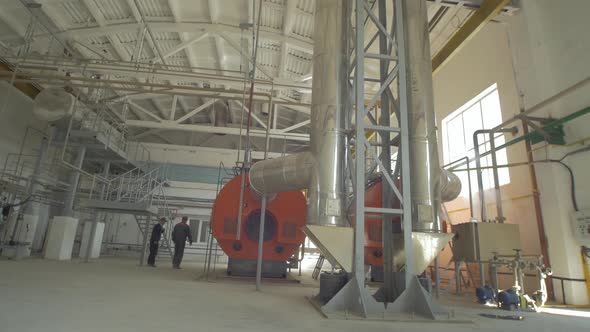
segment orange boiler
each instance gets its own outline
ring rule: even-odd
[[[382,213],[367,213],[365,219],[365,264],[373,266],[382,266],[383,264],[382,226]],[[378,179],[367,187],[365,194],[365,206],[369,207],[380,208],[382,207],[382,192],[383,184],[381,179]],[[393,216],[393,227],[394,233],[401,233],[401,216]],[[392,207],[395,208],[399,208],[400,206],[399,200],[394,195]]]
[[[242,175],[238,175],[225,185],[219,193],[213,206],[211,218],[211,224],[213,235],[223,250],[228,256],[231,262],[250,262],[248,269],[251,269],[257,257],[261,208],[261,197],[250,188],[248,175],[244,173],[245,181],[241,225],[238,225],[238,220],[241,180]],[[296,252],[305,239],[302,229],[306,222],[306,199],[302,191],[290,191],[271,195],[267,199],[263,240],[263,260],[267,266],[273,262],[284,263]],[[237,265],[233,272],[238,269]],[[239,264],[240,269],[244,266]]]

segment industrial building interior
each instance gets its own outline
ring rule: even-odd
[[[586,0],[1,0],[0,13],[0,331],[400,331],[413,330],[464,331],[587,331],[590,324],[590,179],[584,168],[590,165],[590,39]]]

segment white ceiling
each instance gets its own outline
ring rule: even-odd
[[[41,3],[41,9],[33,9],[42,24],[36,26],[30,52],[39,56],[63,54],[63,48],[69,48],[76,57],[122,61],[128,66],[132,63],[160,63],[194,73],[207,73],[209,78],[167,75],[153,76],[150,82],[184,85],[200,88],[227,88],[243,90],[242,82],[217,81],[211,75],[224,75],[240,79],[248,66],[247,61],[240,53],[251,54],[252,29],[242,30],[240,24],[253,22],[252,0],[2,0],[0,4],[0,47],[4,53],[16,54],[24,42],[31,15],[24,3]],[[256,77],[261,80],[271,80],[282,87],[276,99],[309,104],[312,67],[314,0],[263,0]],[[212,110],[228,108],[229,127],[239,127],[243,109],[240,100],[213,100],[203,97],[144,94],[132,97],[128,114],[131,119],[142,120],[150,119],[149,112],[163,119],[176,120],[205,104],[202,111],[186,119],[183,123],[211,125]],[[434,55],[471,14],[481,0],[461,1],[431,0],[429,10],[432,51]],[[191,133],[134,128],[130,134],[140,140],[159,143],[215,147],[236,148],[239,141],[238,136],[196,132]],[[309,106],[281,105],[278,109],[277,131],[309,119]],[[277,151],[303,149],[307,143],[275,139],[272,148]],[[255,116],[252,127],[261,129],[267,120],[266,106],[259,103],[252,109]],[[151,79],[137,74],[109,72],[109,76],[137,82]],[[107,96],[114,97],[129,94],[124,91],[108,91]],[[255,91],[270,92],[270,86],[259,84]],[[302,126],[291,132],[306,133],[308,127]],[[263,145],[262,139],[255,140],[255,145]],[[57,41],[47,33],[52,32]]]

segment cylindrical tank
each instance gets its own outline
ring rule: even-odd
[[[246,178],[239,240],[238,236],[238,215],[241,184],[241,175],[237,176],[224,186],[217,196],[212,210],[211,223],[213,235],[225,253],[232,259],[253,260],[257,258],[260,221],[261,213],[261,197],[249,186],[248,174],[243,174]],[[263,261],[285,262],[295,253],[305,238],[302,228],[306,222],[306,200],[304,194],[300,191],[291,191],[278,193],[268,198],[266,206],[263,251]]]

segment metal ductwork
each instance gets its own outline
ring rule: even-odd
[[[442,203],[451,201],[455,199],[460,195],[462,188],[461,180],[458,176],[450,171],[443,169],[440,178],[440,198]]]
[[[347,57],[345,38],[344,0],[323,0],[316,3],[314,30],[313,80],[311,110],[311,152],[258,162],[252,168],[250,172],[251,185],[259,194],[268,194],[298,189],[308,188],[307,224],[344,226],[347,224],[343,211],[345,195],[344,185],[345,131],[344,100],[348,94],[346,69]]]
[[[439,164],[436,131],[436,122],[434,109],[431,52],[428,28],[427,5],[425,0],[405,1],[403,8],[406,24],[406,42],[405,55],[408,60],[406,65],[408,76],[407,83],[409,122],[410,165],[412,165],[411,175],[412,179],[411,183],[413,230],[430,232],[440,230],[440,223],[438,217],[440,202],[440,177],[441,173]]]
[[[250,184],[254,191],[261,195],[263,194],[276,193],[284,191],[302,190],[308,188],[313,170],[314,164],[314,156],[309,152],[304,152],[283,157],[283,158],[272,159],[262,162],[255,163],[250,170]]]
[[[343,210],[345,199],[344,179],[346,136],[344,131],[345,125],[345,99],[348,95],[347,90],[348,75],[346,68],[347,57],[344,0],[323,0],[316,2],[314,30],[313,77],[311,111],[311,151],[315,158],[316,164],[313,170],[308,196],[307,224],[347,226]]]

